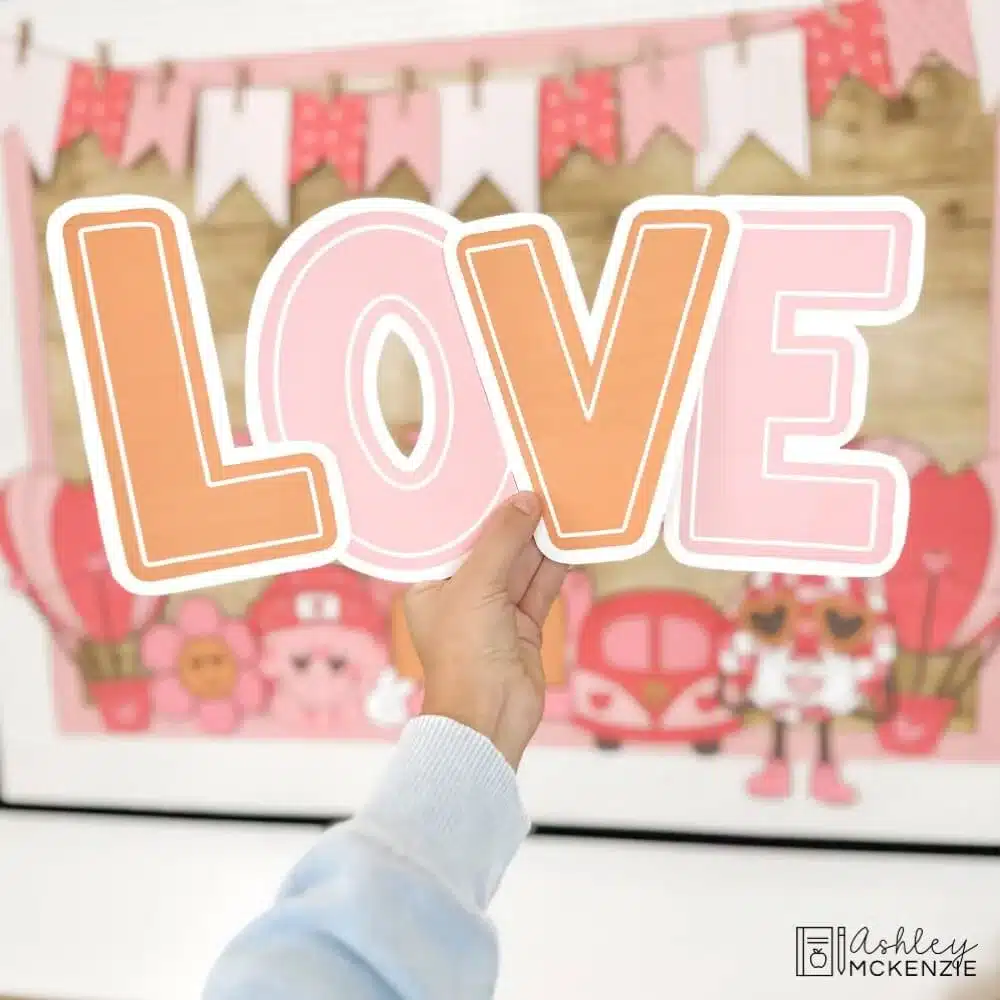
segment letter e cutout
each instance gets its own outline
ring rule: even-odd
[[[868,389],[868,350],[857,327],[891,325],[913,312],[922,289],[926,223],[918,206],[904,198],[726,198],[720,199],[741,215],[743,228],[739,254],[687,442],[680,495],[668,524],[667,545],[677,561],[697,567],[859,577],[881,576],[897,562],[904,542],[909,510],[909,483],[902,465],[895,458],[845,446],[859,433]]]

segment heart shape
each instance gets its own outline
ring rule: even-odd
[[[64,483],[56,495],[51,512],[51,533],[54,557],[62,585],[83,622],[87,636],[102,641],[122,641],[132,629],[134,596],[117,584],[110,571],[101,535],[93,491],[89,483]]]
[[[949,476],[937,464],[927,464],[911,480],[911,506],[907,536],[900,559],[885,578],[888,605],[895,622],[900,645],[905,649],[935,651],[949,647],[953,636],[968,615],[985,581],[993,538],[993,516],[991,496],[977,469],[971,467]]]

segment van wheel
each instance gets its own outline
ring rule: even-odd
[[[720,745],[719,741],[700,741],[692,744],[692,748],[697,755],[704,756],[709,756],[717,754],[720,749]]]
[[[621,749],[622,745],[621,741],[610,739],[598,738],[596,741],[596,745],[599,750],[606,751],[616,751]]]

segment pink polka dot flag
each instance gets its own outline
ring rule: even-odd
[[[120,157],[133,97],[134,75],[128,71],[106,70],[101,80],[96,69],[88,65],[74,64],[70,72],[57,149],[65,148],[87,133],[96,135],[106,156],[117,164]]]

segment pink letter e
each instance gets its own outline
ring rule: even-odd
[[[902,465],[892,457],[843,447],[858,433],[864,416],[868,382],[868,352],[858,327],[887,326],[911,314],[919,299],[924,273],[925,221],[920,208],[905,198],[798,198],[736,197],[721,200],[742,217],[744,230],[735,268],[685,450],[684,473],[667,528],[667,545],[676,560],[697,567],[872,578],[887,572],[901,555],[909,513],[909,484]]]

